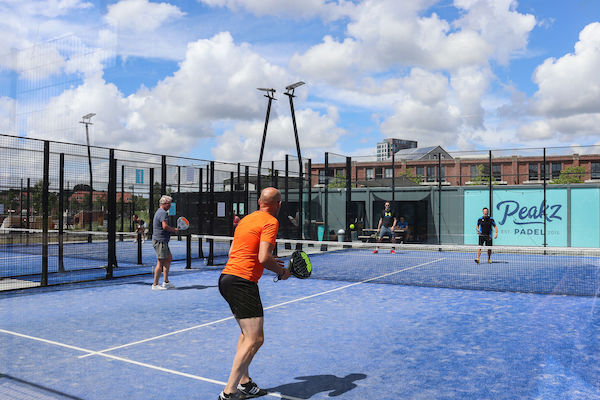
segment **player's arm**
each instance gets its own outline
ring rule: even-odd
[[[162,229],[168,232],[170,232],[176,234],[180,231],[179,230],[178,228],[173,228],[169,226],[166,220],[163,220],[162,223]]]
[[[393,233],[394,231],[395,230],[397,225],[397,220],[395,216],[393,220],[392,228],[391,229]]]
[[[382,223],[382,219],[381,217],[378,223],[377,232],[378,234],[381,227]]]
[[[476,225],[476,230],[477,234],[481,234],[479,220],[478,221]]]
[[[290,276],[290,271],[283,267],[284,261],[273,256],[273,251],[274,247],[272,243],[264,241],[260,241],[259,248],[258,260],[263,267],[273,272],[278,275],[280,280],[287,280]]]
[[[495,231],[494,239],[496,239],[498,235],[498,229],[496,224],[495,221],[492,220],[492,223],[494,227]]]

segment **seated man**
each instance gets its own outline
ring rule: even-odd
[[[402,243],[408,240],[409,232],[408,224],[404,217],[402,216],[401,216],[397,225],[397,228],[403,231],[402,233],[401,231],[401,243]]]

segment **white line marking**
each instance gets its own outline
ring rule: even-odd
[[[233,316],[172,332],[158,336],[100,351],[95,351],[54,341],[23,334],[16,332],[0,329],[0,332],[11,335],[75,350],[89,354],[78,358],[93,355],[98,355],[107,358],[156,370],[210,383],[225,386],[226,382],[216,380],[186,373],[141,362],[105,353],[108,351],[133,345],[145,342],[210,325],[228,320],[233,319]],[[270,309],[335,292],[350,287],[359,285],[416,268],[437,262],[446,258],[440,258],[438,259],[371,278],[322,292],[270,306],[264,309]],[[302,399],[277,393],[268,392],[267,395],[288,400],[302,400]]]
[[[216,380],[165,368],[121,357],[108,354],[98,354],[107,358],[123,362],[136,365],[155,370],[181,376],[218,385],[225,386],[226,382]],[[0,329],[0,332],[15,336],[33,340],[66,348],[83,352],[96,353],[90,350],[75,346],[73,346],[58,342],[36,337],[2,329]],[[268,393],[268,395],[289,400],[301,400],[301,399],[277,393]]]
[[[312,298],[345,289],[346,288],[358,285],[379,279],[433,263],[443,260],[445,258],[440,258],[438,259],[392,272],[372,278],[333,289],[296,299],[270,306],[265,308],[265,310],[276,308],[285,305]],[[214,321],[194,326],[153,337],[125,344],[79,356],[78,358],[85,358],[91,356],[96,355],[134,345],[143,343],[162,338],[181,333],[215,324],[233,319],[235,317],[232,316],[224,318]]]

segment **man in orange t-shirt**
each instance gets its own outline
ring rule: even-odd
[[[265,268],[274,272],[284,280],[289,278],[290,274],[289,270],[283,267],[283,261],[273,256],[279,224],[276,218],[281,206],[281,194],[277,189],[270,187],[263,190],[259,199],[259,210],[241,219],[236,229],[229,254],[229,259],[219,279],[219,291],[228,303],[241,329],[241,334],[239,338],[231,372],[225,388],[219,395],[219,400],[232,399],[238,391],[246,398],[263,396],[268,392],[258,387],[249,376],[248,368],[254,356],[264,341],[263,325],[264,319],[263,309],[257,284]]]

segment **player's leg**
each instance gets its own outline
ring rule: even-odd
[[[242,331],[239,338],[231,372],[224,391],[226,393],[234,393],[238,391],[238,384],[242,385],[247,384],[251,381],[248,370],[251,362],[253,358],[264,342],[263,324],[264,322],[264,317],[249,318],[239,319],[238,322]]]

